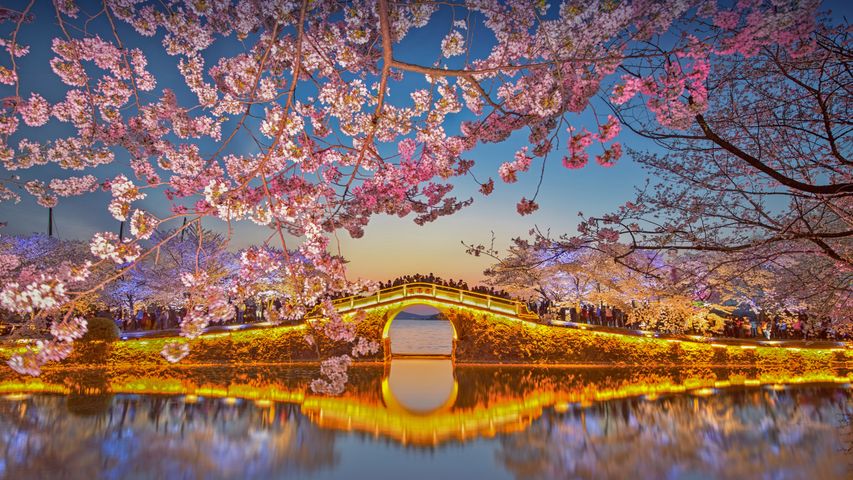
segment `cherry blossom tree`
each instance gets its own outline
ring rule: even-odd
[[[624,266],[605,253],[589,248],[572,250],[552,249],[549,242],[532,243],[517,237],[504,255],[492,248],[487,251],[479,247],[473,247],[472,251],[488,255],[498,261],[484,272],[487,281],[490,285],[501,288],[519,297],[538,296],[555,304],[560,303],[579,305],[583,303],[603,303],[627,308],[635,301],[645,301],[659,298],[666,293],[663,282]]]
[[[175,237],[161,245],[155,255],[137,263],[130,271],[121,278],[105,286],[102,295],[109,304],[134,312],[138,302],[163,306],[179,306],[183,304],[185,296],[189,294],[175,273],[198,269],[224,285],[231,281],[231,277],[236,270],[236,255],[227,251],[224,237],[219,233],[206,230],[188,229],[184,235]],[[154,231],[151,235],[151,242],[160,243],[163,239],[173,235],[173,230]]]
[[[472,173],[468,153],[479,144],[505,141],[513,132],[529,131],[529,144],[497,171],[509,183],[537,163],[559,157],[566,168],[582,168],[595,148],[599,165],[613,165],[621,154],[618,117],[602,118],[592,133],[573,120],[620,70],[645,61],[665,65],[616,82],[617,97],[626,99],[639,91],[652,97],[647,108],[663,126],[677,128],[709,107],[703,91],[711,55],[725,59],[776,47],[792,54],[807,53],[813,44],[815,2],[742,1],[732,8],[707,0],[608,2],[567,1],[553,6],[544,1],[391,2],[387,0],[260,2],[255,0],[147,2],[108,0],[94,9],[62,0],[42,19],[34,1],[2,10],[2,43],[8,57],[0,66],[3,101],[0,116],[0,160],[8,172],[38,169],[48,164],[75,171],[72,177],[4,181],[0,196],[14,200],[24,190],[44,205],[51,208],[59,198],[100,188],[112,194],[107,209],[116,220],[131,222],[132,238],[121,239],[109,232],[94,233],[90,250],[99,259],[88,268],[114,268],[89,289],[65,289],[65,279],[53,276],[36,285],[69,320],[74,315],[77,299],[126,274],[172,238],[146,242],[153,231],[186,216],[189,220],[170,235],[197,227],[204,216],[229,222],[250,221],[269,227],[279,254],[247,254],[241,265],[242,290],[269,265],[280,265],[296,285],[308,270],[319,273],[319,284],[298,288],[312,298],[321,286],[325,296],[349,285],[341,256],[329,254],[329,238],[340,229],[357,238],[374,214],[411,216],[418,225],[455,212],[472,201],[452,196],[450,179]],[[230,316],[225,288],[196,267],[176,274],[193,294],[183,328],[186,337],[195,338],[207,323]],[[30,52],[21,32],[50,23],[57,25],[50,52]],[[28,79],[49,69],[61,82],[61,88],[36,92]],[[139,206],[154,195],[166,195],[172,211],[159,217]],[[181,82],[154,77],[152,66],[176,65]],[[536,195],[520,200],[516,209],[522,216],[537,210]],[[33,307],[30,297],[16,297],[9,307],[21,312]],[[121,174],[104,176],[104,165],[127,166]],[[163,50],[141,47],[149,36],[159,39]],[[166,356],[174,360],[187,350],[184,343]],[[496,188],[491,178],[481,184],[484,195]],[[410,37],[415,31],[432,39],[431,45]],[[570,138],[561,149],[560,140],[567,132]]]
[[[853,328],[853,215],[853,192],[849,112],[851,88],[849,26],[837,26],[819,25],[810,32],[810,41],[797,50],[778,45],[730,45],[740,54],[717,59],[719,52],[709,52],[715,59],[701,82],[680,90],[680,100],[688,110],[678,119],[648,118],[667,83],[689,82],[690,74],[671,76],[671,72],[681,68],[677,55],[662,66],[640,63],[624,67],[632,78],[642,78],[644,68],[661,70],[660,84],[625,81],[637,88],[617,87],[611,106],[624,125],[665,147],[665,155],[631,151],[634,160],[645,166],[654,180],[638,191],[637,197],[609,215],[584,219],[579,229],[582,237],[602,247],[618,238],[630,243],[629,251],[683,252],[689,260],[678,274],[713,291],[733,293],[769,308],[803,310],[817,316],[829,315],[845,328]],[[714,20],[725,29],[737,28],[737,19],[724,17]],[[700,101],[705,105],[702,110],[689,110]]]

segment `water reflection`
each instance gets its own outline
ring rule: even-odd
[[[383,380],[383,401],[386,407],[393,410],[399,409],[417,415],[426,415],[450,410],[454,406],[458,391],[458,384],[454,376],[454,369],[453,362],[449,359],[396,359],[391,362],[387,378]]]
[[[850,478],[850,428],[842,419],[852,411],[847,371],[790,372],[712,369],[689,370],[583,369],[532,367],[454,367],[449,361],[395,360],[390,366],[360,365],[353,369],[347,390],[340,398],[311,395],[305,384],[316,374],[316,366],[252,368],[171,368],[153,371],[129,370],[53,371],[34,381],[11,377],[0,380],[0,478],[360,478],[461,478],[668,478]],[[809,379],[822,383],[803,385]]]

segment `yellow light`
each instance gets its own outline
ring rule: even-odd
[[[708,396],[713,394],[717,391],[713,388],[699,388],[701,389],[697,389],[690,392],[692,395],[701,396]]]
[[[14,393],[12,394],[8,394],[4,396],[4,399],[12,401],[18,401],[27,399],[31,397],[31,395],[30,394],[22,393]]]
[[[198,402],[199,398],[197,395],[192,394],[188,394],[184,396],[184,403],[193,404]]]

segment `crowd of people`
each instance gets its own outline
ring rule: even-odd
[[[835,331],[829,319],[810,318],[807,314],[794,315],[790,314],[770,316],[763,313],[756,314],[749,312],[748,314],[724,315],[724,326],[722,331],[711,335],[735,338],[795,339],[813,340],[822,339],[846,339],[850,335]],[[583,303],[578,306],[561,306],[544,299],[530,299],[525,302],[530,312],[537,314],[543,321],[558,320],[617,328],[634,329],[654,329],[645,324],[630,323],[628,312],[612,305]],[[178,329],[187,312],[185,308],[147,306],[138,309],[133,313],[118,311],[103,311],[99,315],[113,318],[118,328],[124,332],[151,330]],[[465,290],[507,299],[514,300],[506,291],[487,286],[469,286],[464,280],[446,280],[431,273],[426,275],[418,274],[402,276],[379,284],[380,290],[413,283],[426,283]],[[225,324],[247,324],[269,319],[269,311],[280,308],[282,304],[277,300],[269,299],[257,302],[251,299],[234,305],[235,315]],[[709,334],[689,328],[679,333],[692,334]]]
[[[428,283],[452,288],[456,288],[469,291],[507,299],[514,300],[509,293],[503,290],[498,290],[492,287],[479,285],[469,287],[468,283],[462,280],[448,280],[435,276],[432,272],[427,275],[418,274],[402,276],[386,282],[379,282],[380,289],[384,289],[411,283]]]
[[[730,315],[725,317],[722,331],[711,336],[749,339],[818,340],[843,340],[850,337],[846,332],[836,332],[829,318],[814,318],[805,313],[770,316],[763,313],[751,314]],[[645,324],[629,324],[628,313],[614,306],[582,304],[580,308],[566,307],[554,309],[548,301],[528,302],[528,308],[543,317],[588,324],[618,328],[637,329],[648,329]],[[681,333],[692,334],[708,334],[691,328]]]
[[[767,339],[838,339],[846,337],[843,333],[836,332],[828,318],[819,319],[811,318],[806,313],[801,313],[795,316],[791,315],[784,318],[779,315],[769,318],[765,315],[751,316],[733,316],[726,319],[723,336],[739,338],[752,338],[763,337]]]
[[[558,313],[560,320],[569,320],[573,322],[605,326],[619,328],[627,328],[627,313],[618,308],[608,305],[603,305],[581,304],[580,308],[572,307],[567,307],[559,308]]]
[[[112,312],[102,312],[100,316],[108,316],[112,318],[120,330],[124,332],[173,329],[180,328],[180,324],[187,313],[186,308],[177,308],[152,305],[138,308],[132,315],[117,309]],[[277,299],[265,302],[255,302],[252,298],[247,301],[233,306],[235,310],[234,316],[228,321],[221,323],[225,325],[234,324],[247,324],[265,320],[268,316],[267,312],[272,309],[277,309],[281,307],[281,303]]]

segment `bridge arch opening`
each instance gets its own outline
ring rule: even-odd
[[[425,357],[454,357],[457,334],[455,327],[446,317],[442,309],[424,302],[402,304],[388,313],[382,336],[385,358],[410,356]]]

